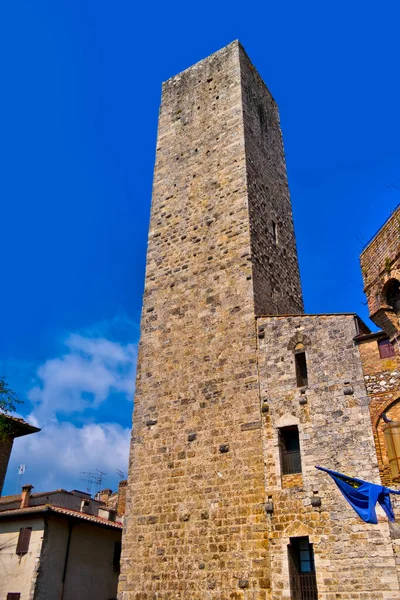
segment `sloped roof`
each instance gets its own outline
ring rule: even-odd
[[[12,509],[0,512],[0,519],[10,519],[14,517],[27,516],[35,514],[52,512],[96,524],[105,527],[109,527],[115,529],[122,530],[122,523],[118,521],[111,521],[105,518],[76,511],[49,504],[46,505],[32,506],[24,508]]]
[[[0,416],[7,421],[12,425],[12,432],[10,432],[13,437],[19,437],[33,433],[41,431],[41,429],[30,424],[25,421],[21,418],[14,417],[4,413],[0,412]]]

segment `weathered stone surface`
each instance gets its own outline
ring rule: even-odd
[[[122,600],[160,598],[220,598],[239,593],[238,579],[249,579],[249,590],[261,600],[269,596],[264,583],[270,577],[266,521],[263,454],[259,422],[261,418],[256,351],[255,318],[256,312],[276,312],[280,299],[283,312],[303,310],[277,106],[237,41],[164,84],[160,113],[135,401],[126,528],[123,545],[120,596]],[[269,291],[282,277],[285,251],[291,259],[284,282]],[[277,223],[280,245],[273,240],[272,219]],[[260,171],[259,182],[252,181],[255,167]],[[198,437],[189,444],[188,435],[195,431]],[[165,550],[161,561],[156,551],[159,546]],[[146,427],[148,420],[157,421],[155,426]],[[271,266],[260,265],[267,257]],[[191,514],[183,521],[181,514]]]
[[[300,316],[258,318],[257,323],[265,332],[264,338],[259,340],[260,390],[271,398],[269,412],[264,416],[264,435],[266,492],[273,502],[274,512],[269,521],[272,599],[290,598],[287,547],[290,537],[308,536],[314,548],[319,599],[338,598],[349,600],[357,597],[367,599],[400,597],[395,558],[392,549],[387,519],[381,516],[378,525],[369,525],[360,520],[329,477],[313,468],[317,464],[379,484],[379,476],[369,414],[367,397],[359,352],[354,340],[359,329],[354,315],[298,315]],[[302,467],[302,474],[282,476],[277,428],[296,424],[299,430]],[[308,373],[307,402],[305,406],[299,406],[293,342],[300,334],[307,337],[306,356]],[[344,387],[350,383],[353,390],[351,395],[343,394]],[[386,572],[383,578],[381,568]]]
[[[313,469],[317,463],[379,483],[379,476],[359,351],[355,346],[356,320],[352,315],[304,315],[291,210],[278,113],[275,102],[237,41],[164,83],[159,124],[140,341],[119,594],[119,600],[288,600],[290,596],[287,546],[291,537],[308,536],[314,547],[320,600],[400,600],[395,555],[400,557],[400,539],[391,544],[387,522],[382,518],[377,526],[365,524],[357,518],[327,475]],[[297,425],[300,433],[302,472],[282,476],[277,429]],[[306,349],[309,385],[297,388],[293,352],[299,342]]]
[[[389,304],[387,296],[388,286],[395,281],[400,282],[400,204],[362,252],[360,259],[364,283],[364,290],[367,296],[370,315],[371,319],[393,339],[400,339],[400,306],[395,309]]]

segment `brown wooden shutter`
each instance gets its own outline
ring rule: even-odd
[[[388,358],[395,356],[394,348],[389,339],[378,340],[378,345],[380,357],[381,359]]]
[[[29,550],[30,541],[32,529],[31,527],[24,527],[26,528],[21,528],[20,531],[16,550],[16,554],[23,555],[21,554],[26,554]]]

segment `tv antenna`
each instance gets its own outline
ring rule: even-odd
[[[92,496],[93,487],[94,485],[94,493],[98,493],[102,489],[103,483],[104,478],[105,480],[106,473],[96,468],[95,472],[82,472],[80,473],[86,477],[82,477],[79,479],[88,483],[87,489]]]
[[[121,480],[126,479],[126,475],[125,474],[122,470],[118,469],[116,469],[116,472],[120,479]]]

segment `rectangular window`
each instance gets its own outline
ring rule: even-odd
[[[290,578],[291,600],[318,600],[318,595],[315,570],[313,548],[309,541],[309,537],[301,537],[297,538],[290,538],[290,543],[288,547],[289,571]]]
[[[31,535],[32,529],[31,527],[26,527],[20,529],[18,541],[16,550],[16,554],[21,555],[28,553],[29,549]]]
[[[394,347],[388,338],[383,339],[378,341],[378,347],[381,360],[382,359],[389,358],[395,356],[395,354]]]
[[[7,595],[7,600],[20,600],[21,596],[21,595],[22,594],[18,593],[9,592]]]
[[[299,435],[297,426],[285,427],[279,430],[279,436],[281,456],[281,469],[282,475],[301,473],[301,461],[300,450]]]
[[[119,573],[120,571],[120,567],[121,547],[121,542],[115,542],[114,544],[114,548],[113,563],[114,571]]]
[[[296,371],[297,387],[306,387],[308,384],[308,378],[306,358],[306,352],[299,352],[294,354],[295,360]]]

